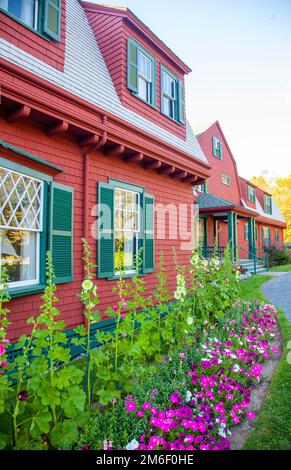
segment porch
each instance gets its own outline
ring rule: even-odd
[[[219,258],[223,258],[226,245],[229,244],[232,260],[241,262],[242,264],[249,263],[248,267],[252,265],[255,272],[262,267],[260,263],[261,261],[265,264],[265,255],[256,245],[256,225],[255,220],[258,215],[255,211],[253,211],[229,201],[209,194],[203,194],[198,197],[197,202],[199,205],[199,237],[203,255],[207,258],[212,257],[215,252]]]

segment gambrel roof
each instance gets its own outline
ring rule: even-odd
[[[67,0],[66,13],[66,41],[64,71],[58,70],[0,37],[0,56],[8,60],[30,72],[54,84],[94,105],[107,111],[177,148],[205,163],[207,160],[188,122],[186,124],[186,141],[180,138],[140,115],[122,105],[117,94],[108,70],[85,13],[78,0]]]

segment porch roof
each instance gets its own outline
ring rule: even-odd
[[[205,193],[200,195],[197,199],[197,204],[199,205],[199,209],[200,213],[206,213],[229,212],[233,211],[239,214],[239,215],[246,216],[258,217],[260,215],[256,211],[248,209],[240,205],[219,197],[215,196],[212,194]]]

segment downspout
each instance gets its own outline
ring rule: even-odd
[[[107,133],[104,131],[100,140],[96,143],[91,145],[86,151],[83,155],[83,204],[83,237],[88,241],[89,232],[88,228],[89,220],[89,186],[90,164],[90,153],[102,147],[106,143],[107,139]],[[86,329],[88,325],[88,319],[84,317],[84,322]],[[83,272],[85,278],[86,273],[83,265]]]
[[[89,214],[89,190],[88,192],[89,185],[90,163],[90,153],[104,146],[107,141],[107,135],[106,131],[104,131],[100,140],[96,144],[92,144],[86,151],[83,155],[83,172],[84,176],[83,185],[83,215],[84,213],[83,222],[83,237],[88,240],[89,232],[88,228]]]

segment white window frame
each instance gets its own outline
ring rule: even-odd
[[[115,197],[115,192],[118,190],[123,192],[128,193],[134,194],[137,198],[137,212],[136,210],[137,218],[137,228],[134,230],[121,230],[120,228],[116,229],[115,226],[115,212],[114,215],[114,240],[115,242],[115,233],[118,232],[123,232],[134,233],[135,235],[135,252],[138,253],[138,246],[140,230],[140,219],[141,215],[140,206],[140,193],[129,189],[125,189],[118,186],[117,185],[114,189],[114,199]],[[119,271],[115,272],[115,276],[119,276],[122,274],[126,274],[126,275],[135,273],[135,269],[127,269],[129,270]],[[114,258],[115,260],[115,244],[114,242]],[[127,206],[125,210],[125,211],[127,215]],[[114,208],[114,212],[116,210],[115,206]]]
[[[248,186],[248,199],[249,201],[254,203],[255,201],[256,196],[255,192],[255,188],[253,186],[249,185]]]
[[[271,196],[267,195],[265,195],[264,206],[264,212],[269,215],[272,215],[272,200]],[[267,202],[268,200],[268,204]]]
[[[39,0],[34,0],[34,4],[33,21],[33,26],[29,25],[25,20],[26,19],[20,18],[18,17],[8,10],[8,0],[0,0],[0,8],[8,13],[8,14],[12,16],[17,20],[36,31],[38,31],[39,21],[38,22],[39,16]]]
[[[222,160],[222,144],[221,140],[216,137],[213,137],[214,145],[214,150],[213,155],[217,158],[221,160]]]
[[[40,222],[39,229],[30,228],[24,227],[12,227],[8,225],[4,225],[0,224],[0,230],[13,230],[18,231],[31,232],[36,233],[36,250],[35,257],[36,275],[34,279],[23,281],[8,282],[8,288],[15,288],[31,286],[39,284],[40,280],[40,236],[43,230],[44,206],[44,182],[38,178],[33,177],[21,172],[1,166],[0,168],[4,170],[30,179],[36,181],[41,184],[40,199]],[[1,250],[1,236],[0,239],[0,266],[2,265]],[[9,194],[8,198],[12,194],[12,190]],[[7,198],[3,205],[6,205]],[[5,265],[5,263],[2,264]]]
[[[222,182],[223,184],[229,186],[230,188],[231,184],[231,179],[230,177],[226,175],[222,175]]]
[[[152,104],[152,91],[153,83],[152,79],[153,69],[153,64],[151,59],[138,48],[137,52],[138,62],[138,91],[137,96],[148,104]],[[139,60],[140,55],[144,57],[150,64],[150,79],[144,75],[139,71],[139,67],[140,59]],[[139,80],[140,78],[145,82],[147,86],[148,100],[146,99],[142,96],[140,94]]]
[[[163,105],[163,112],[165,115],[171,119],[175,120],[176,118],[176,108],[177,96],[177,92],[176,87],[177,89],[177,83],[175,79],[165,70],[162,70],[162,101],[165,98],[172,102],[173,108],[173,116],[172,116],[166,112],[164,104]],[[170,95],[164,88],[164,76],[168,76],[166,77],[171,80],[174,84],[174,89],[173,87],[174,92],[174,96]]]

